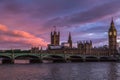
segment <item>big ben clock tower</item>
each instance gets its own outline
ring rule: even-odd
[[[114,25],[114,23],[113,19],[112,19],[110,27],[108,32],[109,44],[109,54],[111,55],[115,55],[117,52],[117,31]]]

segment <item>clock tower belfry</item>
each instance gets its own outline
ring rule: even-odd
[[[109,54],[111,55],[115,55],[117,52],[117,31],[115,27],[113,19],[112,19],[110,27],[108,32],[109,44]]]

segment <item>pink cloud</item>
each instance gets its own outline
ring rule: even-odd
[[[26,38],[35,38],[35,36],[27,32],[18,30],[14,30],[13,29],[12,34],[18,35],[16,36],[20,36]]]
[[[1,41],[2,41],[6,42],[4,41],[9,42],[7,41],[12,42],[18,42],[24,44],[22,43],[27,44],[28,44],[32,46],[42,46],[46,47],[48,43],[48,42],[45,41],[45,40],[34,35],[25,31],[17,30],[10,30],[7,26],[0,24],[0,31],[4,32],[0,34],[2,35],[0,37]]]
[[[100,5],[97,6],[81,12],[77,12],[72,14],[70,14],[63,16],[58,16],[50,19],[43,25],[45,26],[49,26],[47,27],[54,25],[58,25],[62,27],[68,26],[69,27],[74,27],[75,25],[79,25],[87,23],[94,22],[102,20],[106,20],[104,19],[109,18],[113,16],[119,15],[120,11],[120,3],[119,5],[120,1],[118,0],[113,0],[115,1],[111,1],[111,2]]]
[[[0,25],[0,31],[2,31],[6,32],[8,30],[6,26],[1,24]]]

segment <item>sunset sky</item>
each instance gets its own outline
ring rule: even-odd
[[[107,33],[110,26],[110,24],[112,17],[114,18],[114,22],[118,32],[118,43],[120,40],[119,41],[120,31],[120,0],[0,0],[0,49],[12,49],[10,48],[19,49],[17,48],[24,49],[28,49],[33,46],[39,46],[46,47],[49,42],[50,44],[50,32],[54,30],[53,26],[57,26],[57,30],[61,32],[61,36],[60,38],[61,42],[63,42],[67,41],[68,37],[68,33],[71,32],[74,45],[75,45],[77,41],[82,40],[92,40],[94,46],[98,46],[107,45],[108,43],[108,35]]]

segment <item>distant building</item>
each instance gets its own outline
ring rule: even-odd
[[[39,47],[31,47],[31,53],[39,53]]]
[[[71,45],[67,42],[62,42],[64,43],[61,43],[62,48],[69,48],[70,46]]]
[[[51,49],[49,50],[54,49],[62,49],[62,46],[60,45],[48,45],[48,49]]]

